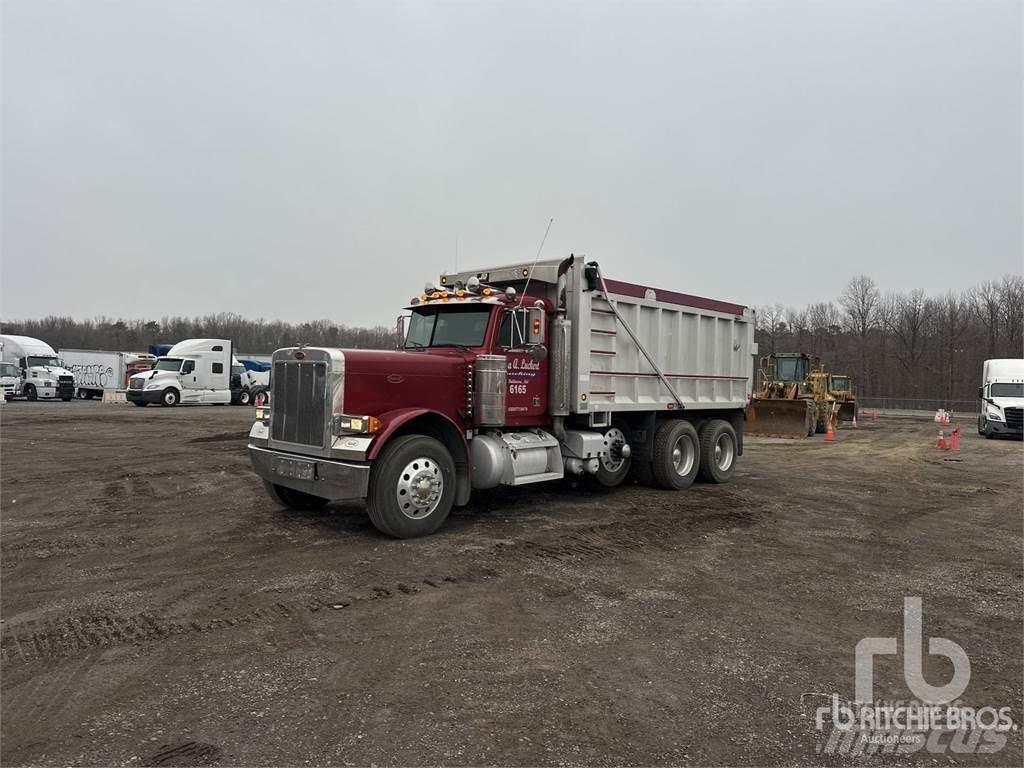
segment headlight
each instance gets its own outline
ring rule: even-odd
[[[333,424],[333,434],[360,433],[373,433],[379,430],[380,426],[380,422],[377,418],[370,416],[352,416],[340,415],[334,417]]]
[[[998,406],[989,405],[986,410],[986,418],[993,420],[1000,421],[1004,420],[1001,410]]]
[[[42,381],[42,386],[45,387],[51,387],[55,386],[55,384],[53,380],[46,380]]]
[[[255,416],[256,420],[261,421],[267,421],[270,419],[270,415],[271,411],[270,406],[265,405],[255,407]]]

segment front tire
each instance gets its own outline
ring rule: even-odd
[[[454,461],[445,446],[436,439],[419,435],[409,435],[396,438],[386,445],[371,470],[367,507],[370,518],[376,528],[383,533],[398,538],[410,538],[428,535],[436,531],[448,517],[454,501],[456,480]]]
[[[30,401],[36,401],[38,397],[37,391],[34,385],[28,384],[30,385],[26,385],[25,390],[26,399]]]
[[[737,453],[737,438],[735,430],[729,422],[719,419],[713,419],[704,425],[700,433],[700,475],[704,480],[715,483],[727,483],[733,478]]]
[[[177,405],[180,401],[180,396],[176,389],[168,388],[162,392],[160,402],[162,407],[172,407]]]
[[[309,511],[321,508],[328,503],[328,499],[264,481],[264,485],[271,498],[280,504],[291,509],[303,511]]]
[[[245,406],[250,404],[251,400],[250,392],[247,390],[242,390],[238,397],[238,404]]]
[[[672,419],[661,424],[655,435],[654,446],[654,458],[652,462],[652,473],[657,484],[662,488],[680,490],[687,488],[695,481],[700,465],[700,447],[697,433],[692,424],[684,419]]]
[[[629,446],[627,437],[629,430],[625,424],[616,423],[604,433],[605,445],[608,453],[600,459],[596,477],[599,483],[606,487],[615,487],[622,483],[629,473],[631,465],[631,450]],[[624,451],[626,455],[622,455]]]

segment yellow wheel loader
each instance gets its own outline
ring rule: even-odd
[[[836,400],[830,393],[830,379],[820,362],[803,353],[776,353],[761,358],[759,368],[760,387],[753,393],[747,412],[746,432],[750,434],[779,437],[803,438],[825,431],[830,420],[835,424]]]

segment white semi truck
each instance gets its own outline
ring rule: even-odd
[[[992,359],[984,362],[982,386],[978,389],[979,405],[978,432],[988,438],[1000,435],[1024,436],[1024,359]]]
[[[7,395],[5,387],[5,397],[22,397],[33,401],[41,399],[45,400],[60,399],[66,402],[72,399],[75,389],[73,373],[63,367],[54,349],[41,340],[30,337],[15,335],[0,335],[0,356],[4,362],[13,364],[17,369],[18,380],[12,395]]]
[[[146,353],[132,353],[96,350],[62,349],[59,354],[62,364],[74,374],[76,394],[81,399],[90,399],[103,396],[104,390],[116,391],[124,389],[130,376],[136,373],[152,369],[156,362],[156,356]]]
[[[166,407],[182,404],[229,404],[232,400],[231,378],[233,357],[231,341],[222,339],[188,339],[175,344],[166,355],[158,358],[153,369],[130,377],[126,395],[127,399],[140,407],[157,403]]]

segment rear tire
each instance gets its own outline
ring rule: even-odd
[[[436,439],[420,435],[407,435],[393,439],[388,443],[372,465],[367,506],[369,516],[375,527],[384,534],[397,538],[410,538],[428,535],[436,531],[448,517],[454,501],[456,480],[454,462],[446,447]]]
[[[623,446],[628,446],[628,436],[630,432],[628,426],[622,423],[616,423],[604,433],[605,444],[609,454],[599,460],[598,471],[595,476],[600,484],[609,488],[618,486],[624,481],[630,471],[631,461],[631,456],[615,456],[616,452]]]
[[[172,407],[177,405],[180,401],[180,397],[176,389],[168,388],[162,392],[160,402],[162,407]]]
[[[249,390],[242,390],[238,397],[238,404],[245,406],[250,404],[251,398]]]
[[[690,487],[697,475],[700,464],[700,446],[697,433],[692,424],[684,419],[673,419],[663,423],[656,432],[654,442],[654,458],[652,462],[652,473],[658,486],[668,489],[680,490]]]
[[[77,398],[83,400],[88,399],[91,397],[90,393],[83,389],[79,389],[77,393]]]
[[[700,466],[699,473],[703,480],[715,483],[727,483],[733,478],[736,463],[738,442],[735,430],[729,422],[721,419],[714,419],[704,425],[700,433]]]
[[[328,503],[328,499],[264,481],[264,485],[271,498],[287,508],[305,511],[320,509]]]

